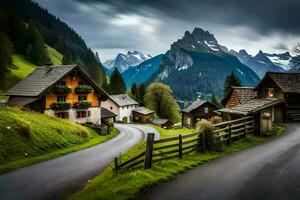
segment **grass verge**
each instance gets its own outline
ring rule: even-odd
[[[193,168],[214,159],[219,158],[232,153],[240,151],[265,141],[269,138],[250,135],[247,135],[246,137],[238,141],[233,142],[231,146],[225,146],[222,152],[192,153],[185,155],[182,160],[177,159],[177,158],[164,161],[153,165],[152,169],[146,170],[137,170],[125,172],[121,172],[117,174],[114,174],[113,169],[113,165],[111,165],[102,173],[89,182],[84,189],[71,196],[68,196],[67,199],[78,200],[85,199],[94,200],[92,199],[113,200],[139,199],[143,199],[142,195],[142,191],[155,186],[160,183],[165,182],[184,172],[189,169]],[[174,136],[180,134],[188,134],[191,130],[188,129],[184,130],[179,129],[177,130],[166,130],[156,127],[161,133],[161,138]],[[121,158],[125,160],[134,156],[145,148],[145,141],[132,149]]]
[[[116,129],[109,135],[105,136],[101,136],[94,132],[93,130],[74,123],[68,120],[64,120],[54,117],[29,111],[25,111],[20,109],[15,109],[0,107],[0,173],[4,173],[21,167],[53,158],[98,144],[112,138],[119,133]]]

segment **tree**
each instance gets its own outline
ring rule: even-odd
[[[4,89],[6,87],[5,85],[5,81],[4,81],[6,76],[9,71],[8,68],[12,63],[12,44],[9,39],[5,34],[0,32],[0,79],[2,83],[0,85],[1,85],[0,89]]]
[[[123,79],[120,73],[117,68],[115,68],[110,78],[110,82],[109,86],[110,94],[122,94],[126,93],[126,87]]]
[[[220,107],[218,108],[222,107],[221,103],[220,103],[214,94],[212,96],[211,103],[212,103],[218,107]]]
[[[152,83],[152,84],[148,86],[144,99],[146,107],[155,111],[158,116],[162,118],[166,118],[171,120],[171,121],[175,123],[180,121],[179,107],[175,99],[172,95],[172,91],[170,87],[161,83]]]
[[[223,93],[226,94],[231,88],[231,87],[235,86],[239,87],[237,86],[241,86],[241,82],[237,76],[232,72],[231,74],[227,76],[225,80],[224,85]]]
[[[107,76],[104,76],[102,83],[102,85],[101,85],[104,90],[109,93],[110,93],[109,85]]]
[[[26,35],[26,39],[28,43],[28,45],[26,51],[27,56],[31,62],[32,62],[37,65],[42,65],[51,63],[51,62],[48,56],[44,45],[44,41],[42,36],[38,29],[36,27],[31,21],[28,26],[27,34]]]
[[[63,55],[62,64],[62,65],[66,65],[70,64],[70,57],[67,53],[67,55]]]
[[[132,98],[136,100],[138,100],[138,87],[136,83],[133,83],[130,90]]]
[[[146,89],[144,84],[142,83],[143,84],[139,85],[138,90],[138,101],[141,106],[145,105],[144,104],[144,97],[146,93]]]

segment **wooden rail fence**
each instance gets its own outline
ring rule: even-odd
[[[176,158],[182,159],[184,155],[194,151],[203,152],[206,150],[205,143],[205,139],[204,134],[200,132],[184,135],[180,135],[178,136],[154,141],[154,133],[148,133],[147,138],[146,149],[142,152],[134,157],[122,163],[115,157],[115,171],[118,171],[122,169],[133,169],[142,168],[147,169],[151,168],[152,164],[162,161],[167,159]],[[232,139],[236,139],[249,133],[254,133],[254,117],[245,117],[240,119],[229,121],[214,125],[214,132],[216,140],[220,142],[225,142],[230,146]]]

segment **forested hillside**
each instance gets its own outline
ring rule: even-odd
[[[0,90],[4,90],[11,86],[9,82],[11,82],[11,68],[14,68],[12,55],[20,55],[24,59],[35,65],[61,64],[60,61],[62,58],[64,64],[78,63],[86,72],[90,74],[93,79],[100,84],[105,73],[102,65],[91,50],[79,35],[66,24],[54,16],[48,13],[48,11],[39,7],[38,4],[34,3],[30,0],[2,0],[0,6],[0,76],[1,80],[9,80],[3,82],[0,87]],[[60,54],[56,53],[59,52],[64,56],[64,60]]]

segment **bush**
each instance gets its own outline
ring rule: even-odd
[[[54,92],[59,93],[70,93],[71,92],[71,88],[70,88],[65,85],[56,85],[54,88]]]
[[[210,121],[212,124],[218,124],[222,122],[221,118],[217,116],[215,116],[211,118]]]
[[[19,127],[17,128],[19,129],[18,132],[23,136],[29,139],[31,135],[31,128],[30,124],[24,121],[19,121],[21,122]]]
[[[204,134],[204,139],[206,148],[209,150],[211,150],[215,148],[215,139],[213,130],[213,126],[212,126],[211,122],[207,121],[208,120],[201,119],[196,125],[196,129],[200,131],[200,132]]]
[[[80,85],[76,87],[75,90],[76,93],[90,93],[92,91],[92,87],[88,85]]]

